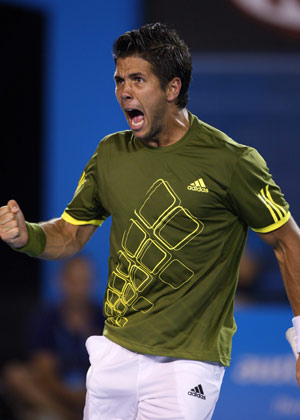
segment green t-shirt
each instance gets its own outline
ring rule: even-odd
[[[115,133],[103,139],[86,167],[72,201],[63,214],[63,219],[72,224],[101,224],[108,216],[112,215],[108,283],[104,301],[104,311],[107,318],[104,334],[113,341],[133,351],[144,353],[207,361],[219,361],[226,366],[230,364],[231,343],[236,327],[233,315],[234,299],[237,283],[239,265],[246,239],[248,226],[259,232],[269,232],[283,225],[289,218],[288,206],[279,188],[273,181],[265,162],[255,149],[237,143],[218,130],[202,122],[190,113],[190,128],[183,138],[171,146],[159,148],[147,147],[129,131]]]

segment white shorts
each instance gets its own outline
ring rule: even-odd
[[[211,419],[218,398],[225,369],[222,364],[140,354],[128,350],[114,343],[103,336],[93,336],[88,339],[86,344],[90,358],[91,366],[87,375],[87,390],[86,403],[84,411],[84,420],[160,420],[164,419],[175,420],[207,420]]]

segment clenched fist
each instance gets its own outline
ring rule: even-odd
[[[16,201],[14,200],[10,200],[7,205],[0,208],[0,238],[9,245],[16,248],[20,248],[27,244],[28,238],[28,233],[23,214]]]

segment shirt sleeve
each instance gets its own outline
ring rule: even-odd
[[[90,224],[100,226],[109,215],[105,208],[101,204],[98,182],[97,164],[98,148],[87,164],[77,186],[72,200],[68,205],[62,215],[62,219],[74,225],[81,225]]]
[[[275,183],[263,158],[255,149],[249,148],[243,154],[238,161],[232,176],[230,188],[228,192],[234,210],[241,219],[256,232],[265,233],[273,231],[286,223],[290,218],[289,206],[285,199],[280,189]]]

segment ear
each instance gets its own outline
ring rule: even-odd
[[[181,88],[182,85],[181,80],[179,77],[175,77],[169,82],[166,88],[166,92],[167,100],[170,102],[175,102],[180,92]]]

